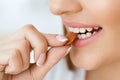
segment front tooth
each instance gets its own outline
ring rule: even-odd
[[[91,33],[86,33],[86,36],[89,37],[93,34]]]
[[[83,39],[87,37],[86,34],[81,34],[81,38]]]
[[[72,32],[77,33],[79,33],[79,28],[74,28]]]
[[[70,32],[73,32],[73,28],[71,27],[68,28]]]
[[[86,31],[86,29],[85,28],[81,28],[79,29],[80,33],[85,33]]]
[[[90,32],[91,30],[92,32],[93,28],[86,28],[86,30]]]

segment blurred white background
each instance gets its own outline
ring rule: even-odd
[[[62,34],[62,23],[60,17],[54,15],[50,12],[49,8],[49,4],[48,0],[0,0],[0,34],[9,34],[14,32],[18,29],[22,27],[26,24],[33,24],[39,31],[49,33],[55,33]]]

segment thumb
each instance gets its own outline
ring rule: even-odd
[[[34,65],[31,67],[31,71],[33,75],[34,80],[42,80],[47,73],[54,65],[58,63],[59,60],[60,62],[60,59],[64,57],[64,56],[68,54],[71,48],[72,47],[66,46],[62,47],[58,47],[52,48],[48,51],[47,56],[47,58],[45,64],[37,66],[38,65]]]

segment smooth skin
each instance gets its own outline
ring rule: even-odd
[[[120,80],[120,75],[119,77],[120,71],[120,35],[119,37],[120,31],[120,0],[50,0],[50,6],[51,12],[57,15],[61,16],[61,17],[63,21],[72,22],[77,22],[77,23],[98,25],[102,27],[103,28],[102,32],[96,40],[85,46],[81,47],[77,47],[73,46],[70,54],[70,58],[72,62],[76,67],[86,69],[84,70],[88,70],[86,74],[86,80]]]
[[[67,38],[65,36],[54,34],[43,34],[38,31],[37,30],[33,25],[29,24],[30,25],[25,25],[24,27],[17,31],[12,35],[9,37],[5,39],[0,42],[0,80],[43,80],[44,77],[47,73],[58,61],[69,53],[70,47],[71,46],[62,46],[67,42]],[[35,54],[35,63],[37,64],[30,64],[30,54],[31,50],[34,50]],[[48,51],[48,46],[51,47]]]
[[[70,22],[78,22],[88,24],[93,24],[101,26],[103,30],[102,34],[94,41],[86,46],[79,48],[77,48],[73,46],[70,54],[70,58],[72,62],[75,66],[79,68],[83,68],[87,70],[86,76],[86,80],[120,80],[119,73],[120,75],[120,35],[119,37],[120,29],[120,0],[50,0],[50,8],[52,13],[61,16],[62,20],[64,20]],[[32,27],[25,27],[18,31],[9,38],[8,38],[2,42],[1,42],[0,46],[2,50],[0,50],[0,55],[5,57],[0,57],[1,71],[0,78],[4,78],[0,80],[8,80],[9,77],[10,79],[11,80],[42,80],[43,78],[53,65],[57,63],[63,55],[65,55],[66,51],[68,48],[68,46],[57,47],[53,47],[51,50],[47,51],[46,45],[55,46],[52,42],[53,38],[51,41],[50,35],[48,36],[42,34]],[[31,46],[35,51],[35,60],[37,60],[40,54],[43,53],[48,53],[45,55],[47,55],[45,64],[40,67],[36,66],[36,64],[34,65],[29,65],[28,63],[29,59],[28,61],[29,54],[23,54],[25,53],[29,53],[31,49]],[[52,35],[55,41],[59,43],[57,46],[63,45],[66,43],[64,42],[60,42]],[[17,66],[18,64],[17,64],[19,61],[19,65],[20,64],[25,64],[21,66]],[[59,54],[54,54],[54,52],[58,53]],[[40,46],[42,45],[40,44],[46,44],[44,45]],[[41,49],[45,49],[46,50],[41,50]],[[27,25],[30,26],[32,25]],[[25,45],[27,46],[22,46]],[[12,62],[15,61],[14,63]],[[3,67],[6,66],[8,67]]]

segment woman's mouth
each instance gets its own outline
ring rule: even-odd
[[[101,30],[103,29],[100,27],[86,28],[76,28],[68,27],[68,30],[71,32],[77,33],[78,35],[78,39],[86,39],[91,37],[97,33]]]
[[[73,24],[69,23],[71,24],[65,24],[68,31],[71,32],[79,34],[77,35],[77,39],[73,42],[73,46],[77,47],[81,47],[87,45],[92,42],[96,40],[94,39],[97,39],[99,35],[102,31],[103,30],[102,27],[98,26],[94,25],[96,26],[91,25],[81,24],[76,23],[78,24],[72,23]]]

